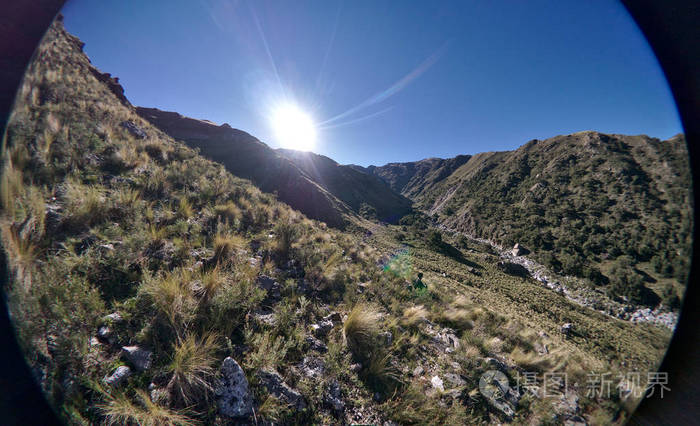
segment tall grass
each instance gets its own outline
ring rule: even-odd
[[[381,330],[380,325],[381,314],[372,306],[365,304],[358,304],[353,308],[343,326],[343,333],[346,345],[355,356],[360,359],[366,360],[370,358],[374,350],[377,343],[377,337]]]
[[[151,401],[147,393],[142,390],[136,390],[135,394],[137,402],[135,402],[126,395],[122,393],[113,395],[105,391],[101,391],[105,401],[97,405],[97,409],[105,416],[104,424],[109,425],[125,425],[130,424],[142,426],[192,426],[200,423],[181,412],[169,409],[161,406]]]
[[[218,348],[217,334],[209,333],[199,338],[192,334],[188,334],[175,345],[171,363],[167,366],[166,371],[172,374],[168,387],[174,400],[186,405],[207,395],[212,389],[211,383],[216,371],[213,364],[217,361],[216,352]]]
[[[165,316],[176,333],[180,335],[194,318],[197,303],[193,295],[190,285],[192,276],[190,271],[181,268],[174,271],[165,273],[157,276],[146,275],[139,291],[150,297],[158,312]]]

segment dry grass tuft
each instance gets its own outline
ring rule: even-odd
[[[190,333],[176,344],[171,362],[167,367],[167,371],[172,374],[168,387],[174,401],[178,401],[186,405],[208,394],[213,389],[211,383],[216,371],[214,367],[218,346],[216,334],[210,333],[198,338]]]
[[[133,401],[123,394],[113,395],[105,391],[101,391],[106,401],[96,406],[105,417],[105,425],[120,425],[133,424],[143,426],[190,426],[199,424],[199,423],[181,412],[176,411],[163,407],[152,402],[146,392],[142,390],[136,390],[136,395],[138,402]]]
[[[412,306],[404,310],[403,315],[401,319],[401,324],[406,327],[417,327],[421,323],[425,322],[428,317],[428,312],[423,305],[419,305],[417,306]]]
[[[344,324],[343,329],[344,338],[347,346],[354,355],[361,359],[369,359],[376,346],[377,337],[381,330],[380,325],[381,314],[376,309],[369,305],[363,304],[358,304],[353,308]]]

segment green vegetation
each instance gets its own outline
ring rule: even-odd
[[[221,360],[234,356],[248,379],[257,419],[288,424],[379,423],[387,419],[409,424],[456,424],[493,422],[501,416],[478,391],[479,378],[495,360],[504,364],[511,380],[526,368],[539,372],[566,372],[577,387],[581,412],[602,422],[622,422],[637,400],[625,405],[581,395],[589,371],[654,371],[671,336],[668,330],[646,324],[633,325],[576,305],[530,279],[505,275],[489,247],[435,230],[426,215],[417,212],[403,217],[399,225],[385,226],[354,217],[345,232],[311,220],[153,127],[109,89],[81,51],[81,42],[53,24],[27,73],[10,121],[2,156],[2,236],[12,280],[7,290],[8,304],[22,347],[47,397],[65,422],[89,424],[224,424],[212,396]],[[137,369],[117,388],[102,383],[118,366],[131,365],[121,353],[121,346],[142,346],[152,352],[151,368]],[[299,410],[269,390],[257,374],[262,370],[274,370],[308,402]],[[517,408],[515,422],[540,423],[551,417],[551,402],[528,396]],[[631,270],[640,275],[654,267],[620,259],[605,274],[621,281]],[[335,385],[345,406],[340,412],[328,406],[328,394]],[[419,295],[410,289],[410,282],[421,271],[428,290]],[[663,304],[677,305],[676,286],[663,288]],[[575,323],[575,333],[567,337],[558,332],[563,322]],[[144,140],[126,129],[123,122],[131,122],[147,135]],[[627,281],[621,297],[641,297]],[[309,375],[304,367],[312,360],[324,366]],[[430,384],[433,376],[445,377],[445,390]],[[458,378],[448,383],[447,372]]]
[[[683,134],[665,141],[642,136],[609,135],[593,132],[581,132],[542,141],[534,140],[514,151],[477,154],[456,168],[446,160],[431,159],[416,163],[393,164],[371,169],[403,194],[413,199],[419,208],[429,211],[437,221],[452,229],[490,240],[507,247],[519,243],[532,251],[530,256],[559,273],[585,278],[594,286],[603,286],[614,297],[624,296],[640,304],[655,306],[661,295],[661,287],[655,284],[671,277],[677,293],[682,294],[689,270],[692,224],[691,176]],[[607,271],[611,263],[624,256],[631,261],[623,273]],[[401,222],[410,226],[415,220],[411,217]],[[429,168],[430,174],[422,175]]]

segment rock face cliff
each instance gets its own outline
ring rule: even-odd
[[[137,107],[137,113],[172,137],[200,150],[203,155],[223,164],[234,175],[251,180],[264,191],[277,193],[279,199],[309,216],[324,221],[332,226],[343,227],[348,216],[358,214],[365,204],[375,210],[378,219],[394,222],[411,210],[411,201],[394,192],[380,179],[370,174],[362,173],[348,166],[343,166],[328,158],[317,154],[287,150],[274,150],[248,133],[231,127],[227,124],[217,125],[208,121],[185,117],[177,113],[163,111],[153,108]]]

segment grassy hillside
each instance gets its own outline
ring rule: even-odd
[[[172,137],[200,150],[202,154],[223,164],[229,171],[237,176],[250,179],[265,192],[276,192],[280,200],[285,202],[309,216],[337,227],[342,227],[348,223],[348,215],[372,212],[379,218],[395,222],[410,210],[411,202],[390,189],[380,179],[364,174],[319,155],[288,150],[274,150],[247,133],[230,127],[226,124],[219,126],[207,121],[188,118],[175,113],[139,107],[137,113]]]
[[[582,132],[541,141],[533,140],[514,151],[478,154],[437,182],[433,179],[426,187],[419,174],[408,180],[409,184],[401,189],[422,209],[450,228],[510,246],[517,242],[533,251],[532,257],[561,273],[587,278],[594,286],[603,286],[611,296],[625,298],[636,304],[656,305],[660,302],[674,309],[678,307],[677,296],[682,296],[689,267],[692,221],[691,182],[685,140],[681,134],[665,142],[645,136],[608,135],[595,132]],[[376,169],[375,173],[391,182],[398,165],[387,165]]]
[[[669,330],[645,324],[630,324],[573,304],[531,280],[503,273],[487,247],[456,248],[456,243],[419,224],[407,228],[357,221],[374,232],[345,233],[310,219],[162,132],[137,114],[115,79],[96,70],[82,52],[82,42],[64,31],[60,20],[50,28],[25,76],[4,140],[0,186],[2,244],[9,262],[8,306],[22,347],[40,385],[61,418],[69,424],[228,424],[233,423],[334,424],[398,422],[404,424],[548,423],[584,420],[592,424],[621,423],[638,401],[614,386],[610,396],[586,395],[587,372],[654,372],[670,338]],[[528,371],[540,375],[531,385],[543,385],[544,373],[567,373],[568,381],[556,389],[572,398],[523,392],[512,402],[479,393],[481,375],[495,368],[506,374],[512,386]],[[236,420],[223,413],[220,388],[231,381],[229,356],[237,361],[252,410]],[[409,289],[419,270],[429,289],[421,293]],[[563,321],[573,323],[572,333],[560,332]],[[647,384],[645,374],[634,390]]]

